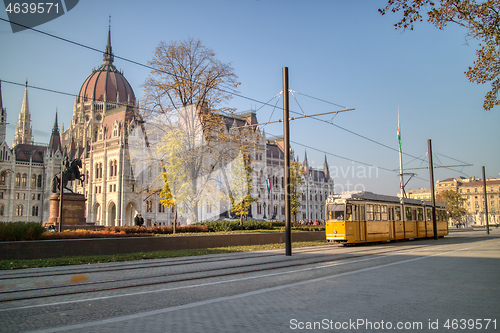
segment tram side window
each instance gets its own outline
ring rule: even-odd
[[[411,221],[412,219],[412,208],[410,207],[405,207],[405,213],[406,219],[407,221]]]
[[[387,207],[386,205],[382,205],[381,208],[381,218],[383,221],[387,221],[388,220],[388,216]]]
[[[447,215],[445,210],[439,210],[436,215],[437,215],[437,220],[442,222],[447,220]]]
[[[375,219],[376,221],[380,221],[381,219],[381,207],[380,205],[376,205],[374,206],[375,212]]]
[[[373,221],[374,219],[374,209],[373,205],[369,204],[367,205],[366,206],[366,220],[369,221]]]
[[[396,221],[401,221],[401,208],[400,206],[396,206],[395,209],[395,216],[394,216]]]
[[[432,208],[426,208],[427,217],[427,221],[432,221]]]
[[[352,221],[352,208],[351,204],[346,204],[346,219],[344,220],[348,221]]]
[[[423,209],[424,208],[418,208],[417,211],[417,219],[418,221],[422,221],[424,220]]]
[[[359,216],[359,221],[365,221],[365,205],[359,205],[358,208],[359,214],[358,218]]]

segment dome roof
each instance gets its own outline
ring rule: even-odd
[[[104,64],[102,65],[96,70],[84,81],[77,98],[77,103],[80,103],[90,101],[101,101],[125,103],[136,103],[135,95],[130,84],[123,75],[123,73],[117,70],[113,63],[114,57],[112,53],[110,37],[110,31],[108,31],[108,40],[105,52],[103,56]]]

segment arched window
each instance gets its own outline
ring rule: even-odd
[[[113,172],[114,170],[113,165],[113,161],[110,161],[110,169],[109,176],[112,177],[114,176]]]
[[[16,175],[16,180],[15,182],[16,186],[21,186],[21,176],[18,172]]]
[[[22,216],[23,214],[23,205],[17,205],[16,210],[16,216]]]
[[[0,178],[0,185],[6,185],[6,173],[4,170],[2,173],[1,171]]]
[[[42,186],[42,175],[38,175],[37,180],[37,187],[41,188]]]
[[[27,185],[27,175],[25,172],[22,176],[22,187],[26,187]]]
[[[99,177],[101,180],[103,171],[103,167],[102,163],[99,163]]]
[[[95,178],[98,179],[99,177],[99,165],[97,162],[95,165]]]
[[[36,174],[34,174],[32,175],[31,184],[31,188],[35,188],[36,187],[36,183],[37,177],[36,179]]]
[[[117,162],[115,159],[114,164],[114,175],[117,176]]]
[[[38,216],[39,212],[39,207],[37,206],[33,206],[32,209],[32,216]]]

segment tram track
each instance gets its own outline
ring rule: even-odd
[[[112,263],[107,263],[106,267],[96,268],[82,268],[82,265],[78,265],[75,269],[68,268],[68,266],[62,269],[56,269],[46,270],[35,274],[31,273],[27,275],[17,272],[2,272],[3,276],[0,276],[0,281],[10,280],[24,278],[34,278],[59,276],[73,274],[83,274],[109,272],[127,271],[143,269],[160,268],[183,265],[187,263],[191,264],[198,263],[209,263],[236,260],[240,260],[242,256],[237,257],[226,257],[193,259],[193,257],[188,257],[185,259],[180,259],[173,262],[166,263],[138,264],[136,260],[129,264],[125,264],[122,262],[112,266],[109,265]],[[318,252],[326,248],[332,248],[336,246],[332,245],[325,245],[323,246],[315,246],[314,249],[308,248],[300,248],[295,250],[295,253],[299,253]],[[282,253],[267,253],[265,254],[259,254],[244,257],[248,259],[278,256],[282,256]],[[176,258],[166,258],[157,260],[172,259],[178,259]]]
[[[430,245],[404,246],[392,247],[388,249],[385,247],[372,248],[356,251],[328,254],[317,257],[308,258],[300,257],[291,257],[276,261],[250,263],[239,265],[235,265],[205,269],[201,271],[192,270],[183,272],[160,274],[127,278],[123,279],[115,279],[69,284],[64,284],[14,290],[2,291],[0,295],[11,295],[15,297],[0,299],[0,303],[8,303],[12,302],[47,298],[92,293],[120,290],[191,281],[213,278],[229,277],[230,276],[274,270],[311,265],[371,256],[376,255],[387,255],[391,253],[426,248],[437,245],[431,244]],[[306,249],[300,253],[308,253],[321,251],[321,249],[314,250]],[[262,257],[283,256],[280,253],[259,256]],[[32,293],[48,291],[48,293],[36,295],[31,295]],[[67,290],[71,288],[81,288],[76,290]],[[242,259],[242,255],[233,259]],[[256,257],[244,257],[247,259],[252,259]],[[150,280],[148,283],[143,280]],[[30,292],[30,296],[25,294]],[[124,285],[116,285],[121,283]],[[93,286],[101,286],[96,288]]]

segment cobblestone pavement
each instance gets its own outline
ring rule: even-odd
[[[362,247],[340,248],[339,251],[366,251],[398,248],[397,252],[377,252],[373,254],[277,269],[172,283],[158,287],[143,287],[91,295],[85,294],[59,298],[50,306],[46,300],[16,303],[0,308],[1,332],[29,331],[46,332],[321,332],[500,332],[500,288],[498,282],[500,275],[500,231],[493,229],[489,237],[482,232],[466,232],[454,233],[444,239],[409,242]],[[295,254],[284,261],[302,256],[310,258],[320,256],[321,251],[307,254]],[[256,252],[243,255],[255,256]]]

